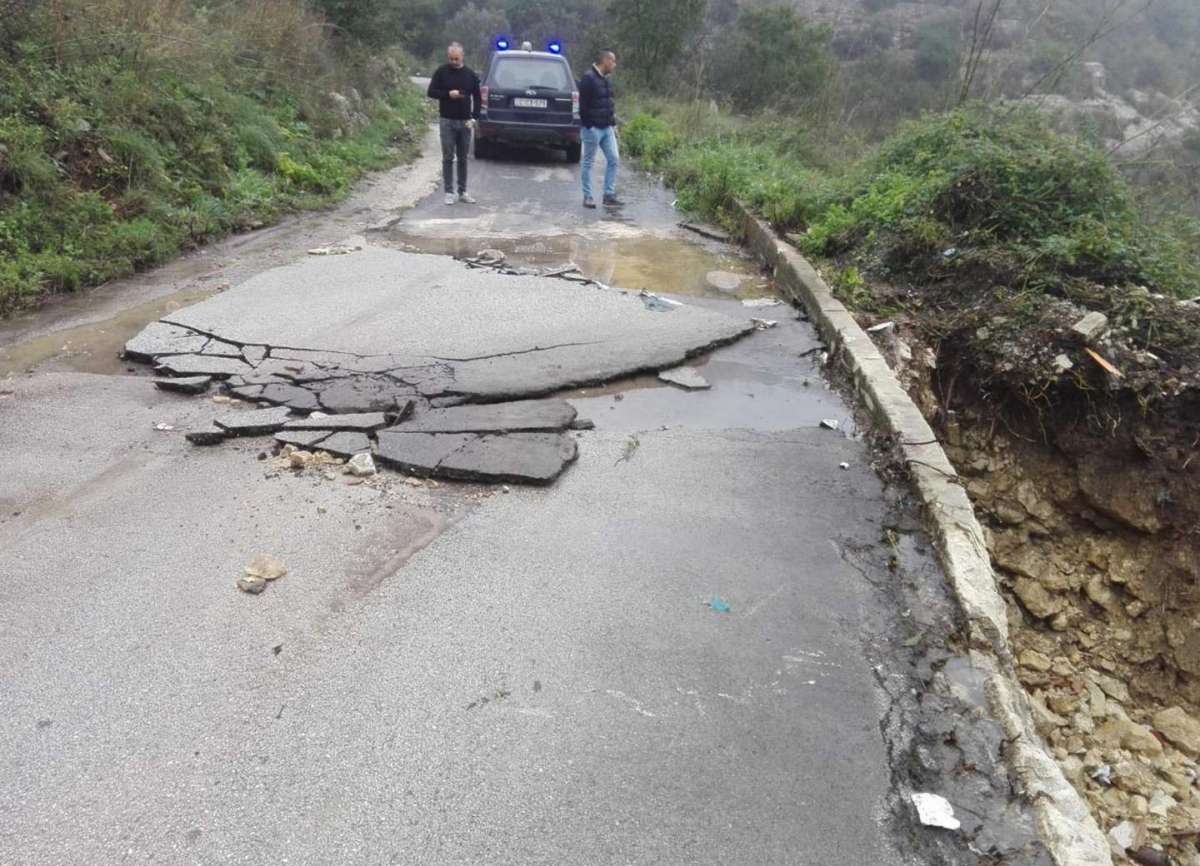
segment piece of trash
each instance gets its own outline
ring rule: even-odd
[[[172,425],[164,423],[160,423],[155,425],[154,430],[161,432],[170,432],[175,430],[176,428]]]
[[[1085,352],[1100,366],[1107,372],[1119,379],[1123,378],[1123,374],[1112,363],[1090,348],[1085,348]]]
[[[1100,766],[1091,774],[1091,778],[1101,784],[1107,787],[1112,787],[1112,775],[1113,771],[1110,765],[1105,764]]]
[[[731,613],[732,609],[730,605],[718,597],[715,597],[707,602],[706,605],[716,612],[721,613]]]
[[[237,587],[242,591],[249,594],[256,595],[260,594],[266,589],[267,581],[261,577],[246,575],[242,575],[237,581]]]
[[[836,419],[824,419],[820,421],[819,427],[826,429],[836,431],[840,429],[840,422]]]
[[[778,306],[782,304],[780,300],[773,298],[759,298],[755,299],[742,300],[743,306],[751,308],[762,308]]]
[[[244,569],[246,576],[260,578],[266,581],[273,581],[287,575],[287,568],[277,557],[258,553]]]
[[[958,256],[960,251],[957,247],[952,247],[943,251],[942,255],[944,259],[948,260],[952,260]]]
[[[280,644],[273,647],[272,650],[273,654],[277,656],[280,655],[283,649],[283,644]]]
[[[892,330],[895,328],[895,322],[889,320],[868,328],[866,329],[868,333],[880,333]]]
[[[778,323],[776,320],[770,320],[758,318],[752,318],[751,322],[754,326],[756,330],[767,330],[776,327]]]
[[[933,827],[950,830],[957,830],[961,828],[961,822],[954,817],[954,811],[950,802],[940,795],[929,793],[912,793],[911,798],[913,803],[916,808],[919,819],[923,825]]]
[[[1053,361],[1055,368],[1059,373],[1064,373],[1070,370],[1074,367],[1074,364],[1070,358],[1064,353],[1060,353]]]
[[[839,464],[839,465],[842,470],[849,470],[851,465],[847,462],[843,462]]]

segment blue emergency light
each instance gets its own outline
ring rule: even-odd
[[[505,37],[501,37],[496,40],[495,46],[498,51],[507,51],[511,46],[509,39]]]
[[[551,40],[548,44],[547,48],[548,52],[557,55],[562,53],[563,47],[562,42],[555,40]]]

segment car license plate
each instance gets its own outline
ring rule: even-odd
[[[521,98],[513,98],[514,106],[518,108],[533,108],[544,109],[548,107],[548,101],[545,99]]]

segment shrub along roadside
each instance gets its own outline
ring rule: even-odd
[[[0,316],[34,303],[53,293],[78,290],[158,264],[182,251],[239,230],[269,223],[288,211],[325,205],[344,195],[362,173],[390,165],[415,152],[427,118],[426,100],[406,83],[395,88],[397,74],[366,99],[344,84],[350,98],[332,97],[333,80],[294,81],[222,66],[197,76],[196,65],[171,56],[148,61],[119,53],[83,52],[57,63],[36,30],[8,58],[0,57]],[[347,68],[357,59],[349,55],[340,61]]]

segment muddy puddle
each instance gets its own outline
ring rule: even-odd
[[[760,270],[756,261],[715,245],[709,246],[677,238],[654,236],[597,238],[574,234],[522,238],[472,237],[432,237],[401,231],[394,231],[388,234],[388,241],[410,251],[454,256],[461,258],[474,257],[483,249],[496,249],[505,253],[509,265],[544,268],[574,264],[588,277],[608,285],[637,290],[645,289],[659,293],[718,298],[748,299],[772,294],[771,281]]]
[[[63,330],[12,345],[0,346],[0,378],[52,362],[53,369],[110,375],[126,371],[130,365],[120,357],[125,344],[148,324],[186,306],[205,300],[221,290],[214,288],[191,288],[132,307],[106,320]]]

